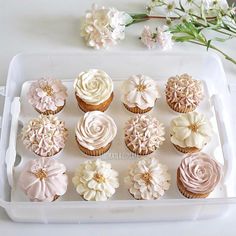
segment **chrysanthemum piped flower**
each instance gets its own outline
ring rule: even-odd
[[[117,9],[113,8],[107,8],[103,7],[99,8],[94,4],[91,10],[87,12],[86,16],[81,28],[81,35],[84,39],[88,47],[92,47],[97,49],[104,48],[108,48],[108,47],[116,44],[118,40],[123,40],[125,37],[125,30],[126,24],[131,23],[132,19],[128,14],[122,11],[118,11]]]
[[[168,31],[168,27],[167,26],[163,26],[157,27],[155,31],[152,31],[149,26],[145,26],[140,38],[143,44],[149,48],[149,49],[153,48],[157,48],[156,47],[164,51],[167,50],[171,49],[173,45],[172,36],[172,34]]]

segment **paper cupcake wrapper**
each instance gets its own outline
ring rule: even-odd
[[[78,105],[82,111],[86,112],[93,111],[97,110],[103,112],[107,110],[109,106],[112,101],[114,96],[113,91],[109,98],[105,101],[97,105],[95,105],[89,104],[84,101],[75,93],[76,98],[78,103]]]
[[[64,105],[59,107],[56,107],[58,108],[54,111],[50,110],[46,110],[45,112],[41,112],[41,111],[35,108],[34,109],[39,113],[43,115],[54,115],[58,113],[64,108],[65,104],[64,102]]]
[[[188,107],[182,106],[184,107],[177,107],[173,106],[176,104],[171,104],[173,103],[168,102],[167,98],[166,101],[170,108],[175,111],[181,113],[186,113],[191,112],[195,110],[197,106]]]
[[[181,152],[186,154],[187,153],[195,153],[200,151],[202,150],[195,147],[181,147],[177,145],[173,144],[176,149]]]
[[[133,113],[139,114],[143,114],[148,112],[152,110],[153,107],[145,108],[147,109],[142,109],[136,106],[137,107],[130,107],[124,103],[123,102],[124,107],[129,111]]]
[[[128,149],[132,152],[138,155],[148,155],[154,152],[154,151],[149,150],[147,153],[142,150],[140,153],[138,150],[134,150],[133,146],[132,145],[128,145],[128,143],[126,140],[125,143]]]

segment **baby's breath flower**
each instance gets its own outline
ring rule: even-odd
[[[185,14],[183,15],[182,15],[180,19],[182,23],[190,22],[191,20],[191,16],[190,18],[189,14]]]
[[[174,1],[170,2],[166,5],[166,11],[169,13],[173,13],[175,11],[176,5]]]

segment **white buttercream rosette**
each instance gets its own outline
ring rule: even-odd
[[[139,74],[141,75],[133,75],[127,80],[123,82],[122,87],[122,91],[123,93],[122,98],[122,102],[130,107],[138,107],[143,110],[154,106],[156,99],[160,97],[160,96],[156,82],[154,80],[147,76],[143,75]]]
[[[137,161],[129,170],[128,175],[125,179],[125,183],[128,185],[128,189],[131,195],[133,195],[135,199],[142,200],[152,200],[157,199],[164,195],[166,190],[168,190],[170,186],[170,180],[171,178],[166,165],[161,164],[157,158],[151,157],[146,157]]]
[[[112,80],[108,74],[101,70],[95,69],[91,69],[86,72],[81,72],[79,76],[75,79],[74,86],[75,91],[77,96],[85,102],[92,105],[98,105],[109,99],[113,91],[113,84]]]
[[[79,167],[76,171],[72,181],[75,187],[77,192],[86,200],[91,201],[105,201],[109,199],[115,193],[115,189],[119,187],[118,172],[112,169],[110,164],[104,161],[98,159],[94,161],[87,161],[79,166]]]
[[[99,111],[94,111],[90,112],[87,112],[79,121],[76,127],[76,134],[77,140],[81,146],[82,146],[90,150],[93,150],[105,147],[110,143],[111,143],[115,136],[116,136],[117,130],[116,124],[112,118],[104,113]]]

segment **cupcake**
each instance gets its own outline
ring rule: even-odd
[[[145,113],[151,110],[154,106],[156,99],[160,97],[157,86],[156,82],[149,77],[144,75],[133,75],[127,80],[123,82],[122,87],[122,97],[121,99],[126,109],[134,113]]]
[[[94,161],[87,161],[79,166],[75,173],[74,178],[73,176],[72,181],[78,193],[84,200],[91,201],[105,201],[112,197],[115,193],[115,189],[119,187],[118,172],[112,169],[110,164],[104,161],[98,159]]]
[[[153,200],[158,199],[164,195],[166,190],[168,190],[170,186],[170,180],[171,178],[166,165],[161,164],[157,158],[151,157],[145,157],[135,163],[129,170],[128,175],[125,179],[125,182],[128,186],[128,191],[135,199],[140,200]]]
[[[214,189],[219,182],[221,178],[222,172],[221,166],[208,155],[200,152],[200,153],[189,154],[182,160],[180,165],[177,170],[177,185],[180,192],[187,198],[206,198]]]
[[[103,154],[108,151],[111,146],[112,142],[115,137],[117,132],[117,128],[115,123],[111,117],[100,111],[91,111],[93,112],[88,112],[84,114],[77,124],[75,132],[76,134],[76,140],[78,144],[81,151],[88,155],[93,156],[98,156]]]
[[[61,111],[65,105],[67,96],[67,90],[60,80],[58,80],[50,78],[44,78],[32,83],[27,94],[28,99],[29,103],[33,106],[35,110],[41,114],[47,115],[51,114],[53,115]]]
[[[41,114],[39,117],[31,120],[23,127],[22,132],[22,137],[23,143],[27,149],[31,151],[37,155],[43,157],[50,157],[55,155],[61,151],[65,146],[66,141],[68,136],[68,132],[63,121],[61,121],[56,117],[52,115],[46,116]]]
[[[79,76],[75,80],[74,84],[75,94],[79,107],[85,112],[97,110],[104,112],[109,106],[113,99],[113,83],[111,78],[104,71],[95,69],[91,69],[86,72],[81,72]]]
[[[166,99],[167,103],[174,111],[182,113],[186,113],[189,112],[194,111],[199,104],[202,99],[203,101],[203,86],[201,81],[192,79],[192,77],[187,74],[182,75],[169,78],[167,83],[165,92],[166,94]]]
[[[192,112],[190,113],[182,114],[171,121],[170,128],[171,141],[177,150],[183,153],[192,153],[200,151],[210,140],[213,133],[212,127],[211,124],[207,118],[202,114],[200,114],[196,112]]]
[[[164,125],[161,123],[155,118],[145,114],[139,115],[141,114],[138,114],[133,117],[129,119],[125,126],[125,143],[129,150],[136,154],[141,155],[146,155],[150,154],[160,147],[160,146],[163,142],[165,139],[164,137],[165,133],[164,129]]]
[[[20,175],[18,184],[22,190],[27,196],[31,201],[42,202],[50,202],[55,201],[59,197],[65,194],[67,190],[68,181],[68,177],[65,173],[66,169],[65,165],[60,163],[55,160],[48,158],[43,157],[32,160],[28,162],[23,170]]]

